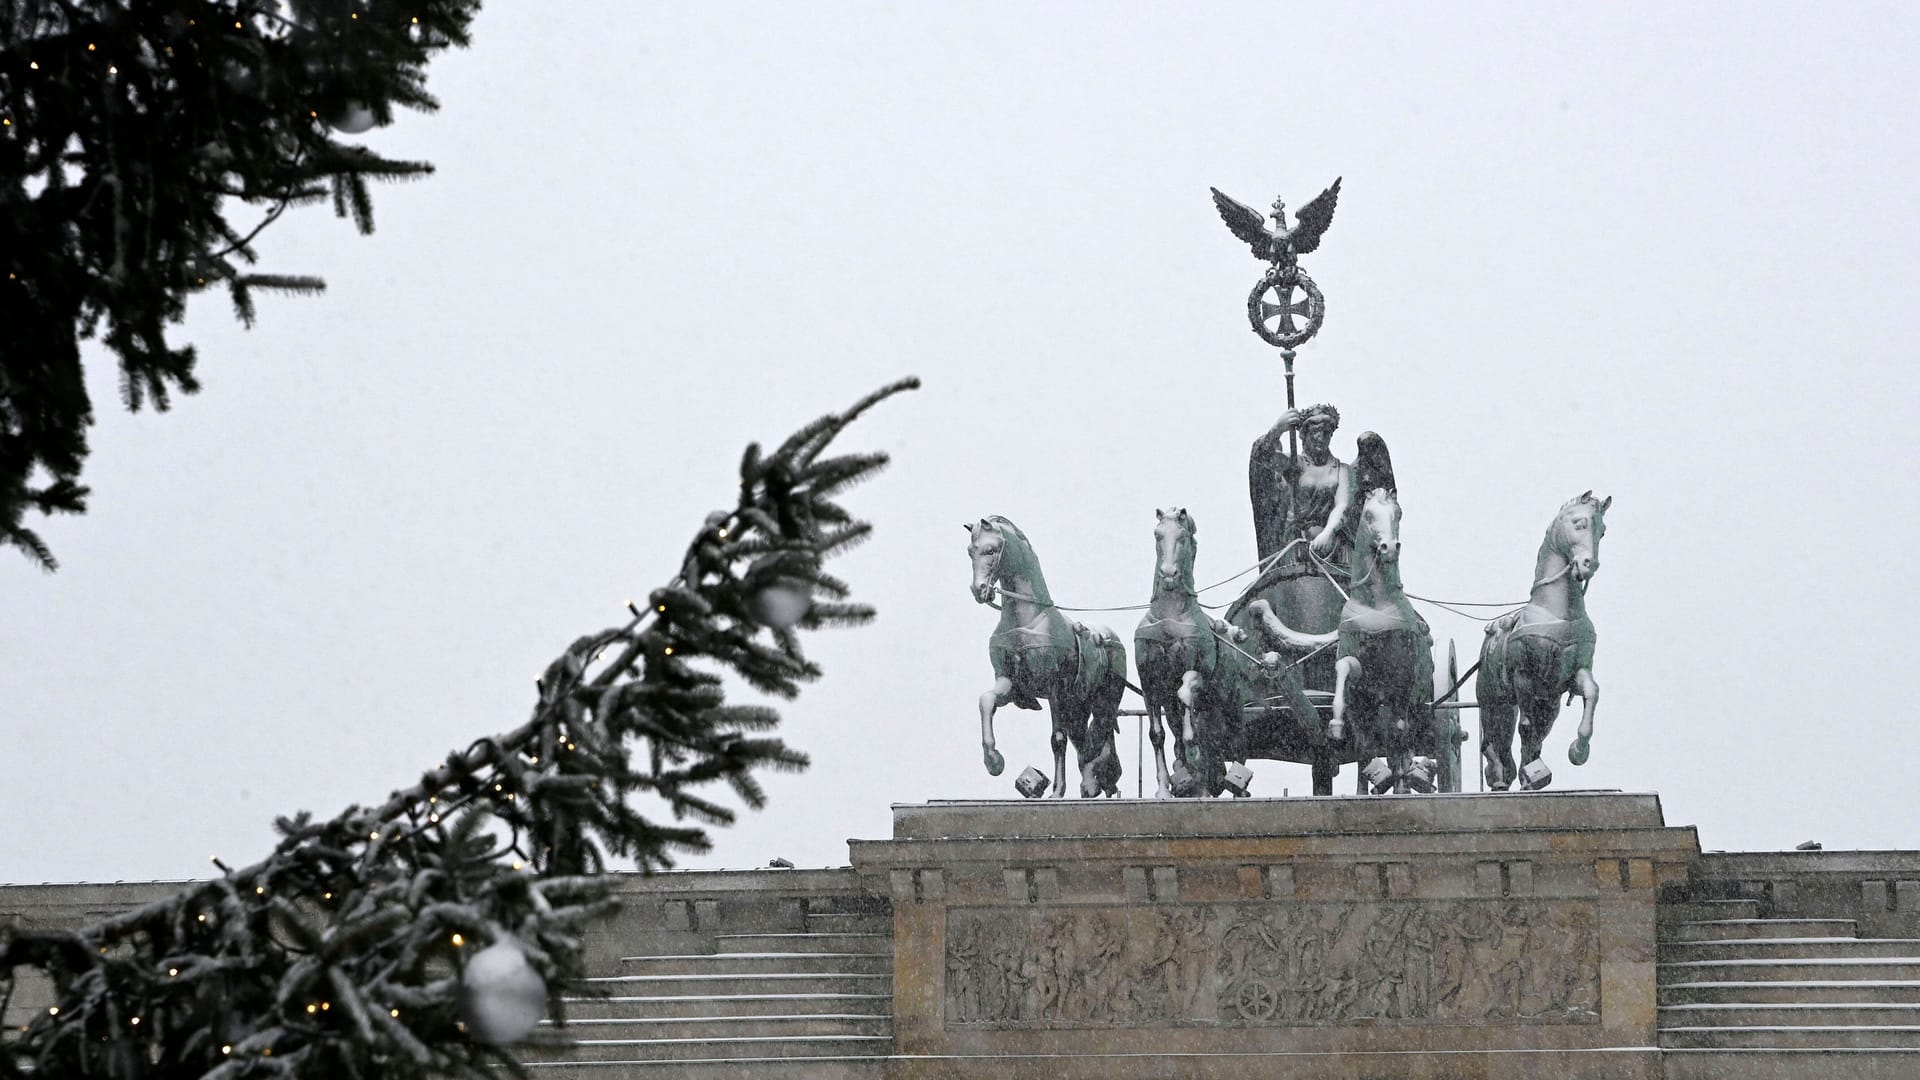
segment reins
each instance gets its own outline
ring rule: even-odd
[[[1121,606],[1097,607],[1068,606],[1046,601],[995,584],[994,588],[1004,597],[1025,601],[1061,611],[1085,613],[1110,613],[1147,610],[1153,606],[1151,601],[1147,603]],[[1199,594],[1212,591],[1256,571],[1262,571],[1285,555],[1300,539],[1295,539],[1273,554],[1226,578],[1201,588],[1187,591],[1182,595],[1197,598]],[[989,606],[999,609],[999,605],[989,602]]]
[[[1402,589],[1409,599],[1432,605],[1460,616],[1480,622],[1493,622],[1527,606],[1531,599],[1514,602],[1488,602],[1446,601],[1419,595]],[[1063,612],[1090,613],[1113,613],[1149,610],[1153,603],[1100,607],[1069,606],[1040,600],[997,584],[993,587],[1003,597],[1025,601]],[[1304,541],[1297,536],[1271,555],[1228,577],[1199,589],[1187,591],[1184,595],[1197,599],[1199,595],[1217,589],[1254,572],[1263,572],[1281,559],[1294,547]],[[1312,564],[1348,603],[1351,599],[1348,590],[1342,587],[1334,572],[1335,568],[1308,545],[1307,552]],[[1533,583],[1532,590],[1553,583],[1570,574],[1573,564],[1569,558],[1561,571]],[[1493,616],[1482,616],[1458,609],[1467,607],[1498,608],[1504,609]],[[1223,604],[1200,604],[1205,610],[1221,610],[1244,598],[1244,592],[1236,600]],[[1575,583],[1584,597],[1589,581]],[[1000,611],[1000,603],[989,601],[988,606]],[[1352,584],[1364,584],[1368,578]]]

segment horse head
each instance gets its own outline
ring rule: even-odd
[[[1197,526],[1184,507],[1156,509],[1157,521],[1154,531],[1157,553],[1154,592],[1177,591],[1187,594],[1193,593],[1193,571],[1196,553]]]
[[[963,526],[969,534],[968,552],[972,563],[973,575],[971,590],[978,603],[991,603],[996,586],[1025,576],[1033,579],[1029,584],[1041,602],[1048,602],[1031,546],[1021,529],[1006,517],[990,515]]]
[[[1559,510],[1543,545],[1566,561],[1569,575],[1575,583],[1584,585],[1599,569],[1599,544],[1605,532],[1605,513],[1611,503],[1611,496],[1597,501],[1590,490],[1575,498],[1568,500]]]
[[[1376,487],[1366,493],[1357,517],[1357,527],[1354,542],[1354,580],[1359,580],[1368,575],[1361,571],[1361,565],[1370,560],[1373,566],[1383,568],[1396,566],[1400,549],[1399,527],[1401,518],[1401,508],[1394,488]]]
[[[972,564],[972,593],[978,603],[989,603],[992,599],[996,584],[1000,580],[1006,547],[1006,538],[987,517],[963,526],[969,533],[968,553]]]

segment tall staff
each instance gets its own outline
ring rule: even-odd
[[[1250,325],[1259,338],[1282,350],[1288,411],[1296,409],[1294,360],[1296,348],[1317,334],[1325,315],[1324,296],[1310,277],[1297,266],[1298,255],[1314,252],[1333,217],[1341,181],[1337,178],[1334,184],[1299,209],[1294,227],[1287,227],[1284,201],[1276,197],[1267,216],[1211,187],[1216,210],[1234,235],[1250,246],[1255,256],[1270,264],[1266,274],[1255,284],[1247,299]],[[1289,467],[1295,477],[1300,473],[1297,431],[1288,431]],[[1295,483],[1288,483],[1288,521],[1294,520]],[[1269,216],[1274,223],[1270,229],[1264,221]]]

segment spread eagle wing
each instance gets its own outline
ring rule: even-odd
[[[1221,218],[1235,236],[1250,245],[1255,255],[1263,260],[1271,257],[1272,246],[1275,236],[1265,227],[1265,217],[1261,212],[1234,199],[1215,188],[1210,188],[1214,202]]]
[[[1362,497],[1376,488],[1384,488],[1389,491],[1397,491],[1389,453],[1384,439],[1375,432],[1368,431],[1361,434],[1358,439],[1354,465],[1357,489]]]
[[[1335,210],[1340,186],[1341,178],[1337,178],[1333,185],[1299,209],[1296,214],[1296,223],[1290,235],[1295,252],[1299,254],[1308,254],[1316,249],[1322,235],[1329,226]]]

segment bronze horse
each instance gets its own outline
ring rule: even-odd
[[[1401,511],[1394,488],[1382,486],[1367,491],[1356,521],[1348,583],[1337,631],[1307,635],[1286,625],[1264,598],[1247,605],[1270,636],[1296,649],[1312,649],[1331,643],[1337,644],[1333,714],[1325,734],[1329,742],[1338,742],[1351,733],[1361,747],[1363,762],[1369,752],[1386,758],[1394,790],[1405,791],[1414,747],[1431,741],[1433,732],[1433,672],[1430,629],[1412,608],[1399,579],[1399,525]]]
[[[1125,647],[1111,630],[1071,622],[1054,605],[1030,541],[1013,522],[996,514],[966,526],[973,571],[972,592],[978,603],[990,603],[997,589],[1003,598],[1000,620],[988,646],[996,682],[979,699],[983,754],[987,772],[998,777],[1005,768],[1004,757],[996,750],[992,719],[997,708],[1010,702],[1023,709],[1038,709],[1040,698],[1050,702],[1054,759],[1053,797],[1065,795],[1065,749],[1071,741],[1081,770],[1081,796],[1117,795],[1122,766],[1115,747],[1118,708],[1126,682]]]
[[[1254,677],[1260,668],[1275,669],[1280,661],[1277,652],[1255,658],[1240,644],[1248,638],[1244,631],[1209,617],[1196,596],[1194,576],[1197,526],[1184,507],[1156,510],[1156,559],[1151,603],[1134,636],[1135,661],[1149,722],[1149,737],[1153,743],[1159,796],[1217,795],[1224,789],[1226,762],[1243,762],[1247,756],[1243,707],[1263,700]],[[1170,775],[1163,751],[1165,738],[1163,720],[1170,713],[1180,719],[1174,727],[1176,760],[1191,767]]]
[[[1568,756],[1573,765],[1583,765],[1588,758],[1599,691],[1591,672],[1597,634],[1584,608],[1585,588],[1599,568],[1598,551],[1612,497],[1596,501],[1590,490],[1564,504],[1548,528],[1537,555],[1529,604],[1487,625],[1476,688],[1481,720],[1481,751],[1488,788],[1507,791],[1518,775],[1512,745],[1517,729],[1529,775],[1522,777],[1527,788],[1545,787],[1552,775],[1540,759],[1543,743],[1558,717],[1561,693],[1583,698],[1583,716]]]

